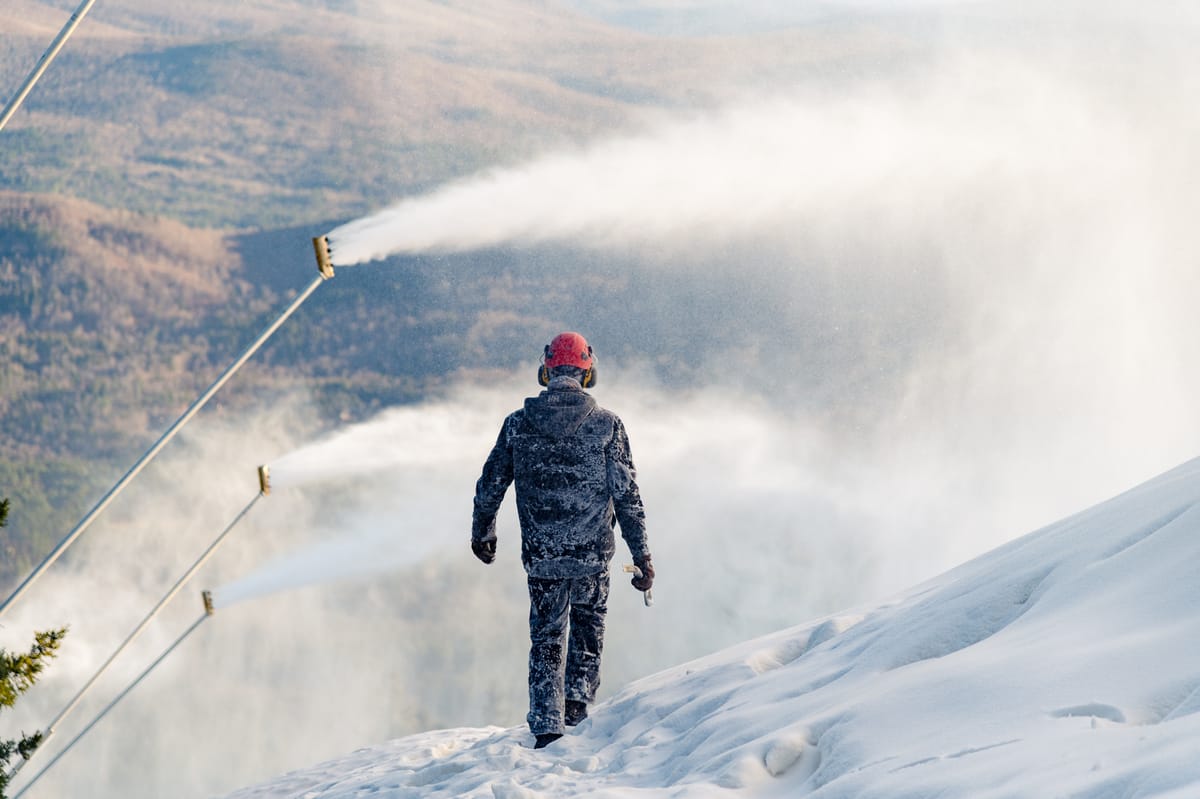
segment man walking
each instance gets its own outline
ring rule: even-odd
[[[645,532],[644,512],[625,428],[617,415],[600,407],[585,390],[596,384],[596,367],[592,349],[581,334],[567,331],[555,337],[545,349],[537,379],[546,389],[507,417],[475,488],[471,548],[485,565],[494,562],[496,550],[495,517],[510,483],[514,483],[522,538],[521,559],[527,574],[530,598],[529,725],[539,749],[562,736],[564,728],[583,722],[598,687],[609,581],[608,565],[615,552],[614,524],[618,522],[640,575],[631,582],[637,590],[649,591],[655,578]]]

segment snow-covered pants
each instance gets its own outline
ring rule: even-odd
[[[530,598],[530,639],[529,682],[530,708],[527,720],[532,734],[563,733],[564,700],[569,699],[591,704],[600,682],[600,662],[609,589],[609,573],[606,569],[597,574],[561,579],[528,578]]]

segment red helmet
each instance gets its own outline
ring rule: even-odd
[[[551,369],[560,366],[572,366],[584,370],[582,385],[587,389],[595,384],[595,361],[591,347],[583,336],[574,332],[563,332],[558,335],[545,347],[542,363],[539,369],[539,383],[544,386],[549,383]]]
[[[574,332],[564,332],[556,336],[544,350],[544,364],[549,369],[565,365],[574,366],[585,370],[591,368],[593,364],[592,349],[582,335]]]

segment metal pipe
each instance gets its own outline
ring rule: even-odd
[[[0,606],[0,617],[66,550],[91,524],[112,501],[143,469],[179,431],[215,394],[315,290],[321,283],[329,278],[321,274],[310,283],[286,309],[255,340],[188,409],[54,549],[43,561]]]
[[[0,116],[0,130],[2,130],[25,99],[45,71],[93,5],[96,0],[84,0],[76,10],[49,47],[43,54],[16,94],[9,102]]]
[[[68,715],[75,710],[84,697],[124,650],[144,631],[149,624],[178,593],[197,571],[206,563],[226,537],[264,494],[260,493],[256,495],[211,544],[206,550],[127,637],[98,670],[49,724],[42,733],[42,740],[38,748],[53,736],[57,728]],[[205,591],[202,595],[205,601],[205,609],[211,616],[211,592]],[[18,761],[9,774],[10,778],[21,770],[28,759]],[[37,752],[36,748],[30,758]]]
[[[642,570],[636,565],[629,564],[622,567],[624,572],[632,574],[637,578],[641,578],[643,574]],[[647,590],[643,592],[644,598],[644,603],[646,607],[651,607],[653,603],[652,590]]]
[[[68,752],[126,696],[151,672],[206,620],[211,616],[206,600],[205,612],[125,689],[108,705],[85,727],[44,767],[25,785],[12,798],[18,799]],[[15,770],[9,776],[15,775]]]

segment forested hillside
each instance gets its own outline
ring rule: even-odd
[[[235,350],[248,320],[271,305],[271,295],[237,276],[236,261],[227,256],[222,233],[190,229],[175,221],[100,207],[81,200],[0,192],[0,338],[0,428],[5,432],[1,482],[14,504],[14,524],[5,531],[5,572],[27,566],[29,551],[43,550],[54,528],[63,528],[98,489],[88,464],[120,462],[153,439],[150,433],[185,408],[214,371],[213,365]]]
[[[116,0],[98,5],[0,137],[0,425],[4,432],[0,492],[13,498],[13,515],[0,546],[0,583],[12,580],[49,549],[315,274],[309,239],[346,220],[466,174],[643,126],[665,111],[703,109],[760,82],[829,80],[830,70],[880,69],[907,51],[904,40],[824,23],[762,37],[657,37],[609,26],[551,2],[352,4],[333,2],[219,2],[166,9],[153,0]],[[679,377],[704,368],[705,355],[750,346],[741,332],[708,324],[749,288],[730,276],[687,279],[631,269],[627,255],[541,249],[404,260],[338,271],[215,400],[216,412],[299,387],[317,401],[324,426],[363,417],[387,405],[415,400],[466,374],[476,379],[535,364],[538,343],[556,327],[584,327],[605,341],[609,364],[635,356]],[[63,3],[17,0],[0,8],[0,95],[15,89],[69,14]],[[686,360],[664,356],[685,348]]]
[[[605,26],[552,3],[385,3],[373,8],[336,3],[208,3],[167,12],[148,0],[99,4],[6,130],[0,153],[0,188],[83,197],[105,205],[164,215],[202,226],[264,228],[356,215],[457,176],[578,142],[638,121],[649,111],[710,105],[735,88],[782,75],[803,79],[832,52],[894,52],[900,45],[822,28],[753,39],[656,38]],[[16,87],[66,16],[30,0],[0,10],[0,87]]]

